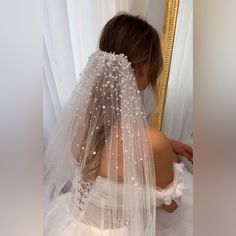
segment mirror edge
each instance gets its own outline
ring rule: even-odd
[[[163,69],[158,82],[157,85],[157,91],[159,99],[159,106],[158,113],[153,113],[151,119],[151,125],[161,131],[163,120],[165,106],[167,91],[167,87],[169,78],[169,74],[171,62],[175,34],[177,18],[178,14],[179,4],[180,0],[167,0],[166,3],[164,21],[163,27],[162,42],[163,65]]]

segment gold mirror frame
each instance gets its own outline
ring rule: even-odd
[[[159,81],[157,85],[157,91],[159,99],[159,109],[158,113],[152,115],[152,126],[158,128],[156,129],[161,130],[162,126],[165,106],[167,92],[167,88],[170,68],[174,41],[176,26],[177,19],[179,6],[179,0],[166,0],[166,2],[164,20],[162,36],[162,42],[163,64],[163,70],[160,76]]]

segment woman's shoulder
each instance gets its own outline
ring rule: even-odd
[[[156,182],[157,186],[163,188],[173,181],[173,166],[174,154],[170,144],[167,137],[162,133],[155,128],[151,127],[148,127],[148,131],[152,147],[152,149],[154,160],[156,172]]]
[[[157,129],[153,127],[149,126],[147,128],[150,139],[151,145],[152,143],[152,148],[154,152],[160,152],[168,150],[168,151],[172,151],[172,149],[169,141],[167,137],[161,132]]]

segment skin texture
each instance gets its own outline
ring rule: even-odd
[[[193,164],[193,151],[192,147],[189,146],[185,144],[175,140],[171,139],[169,139],[170,144],[172,148],[176,155],[177,155],[185,157],[187,159]],[[177,156],[176,156],[177,158],[177,162],[180,162],[180,158]]]
[[[141,91],[145,89],[148,85],[148,72],[149,66],[150,65],[146,64],[142,66],[138,66],[134,68],[134,71],[136,78],[139,90]]]
[[[170,184],[173,180],[174,176],[173,167],[173,163],[176,162],[176,156],[174,152],[173,151],[168,139],[165,136],[165,135],[160,132],[156,129],[152,127],[148,127],[150,139],[152,144],[152,149],[154,158],[156,177],[156,185],[161,188],[164,188]],[[170,205],[166,205],[164,204],[162,205],[162,209],[170,213],[174,212],[178,207],[178,206],[175,201],[172,201]]]

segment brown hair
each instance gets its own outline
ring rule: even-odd
[[[138,16],[133,16],[126,13],[120,13],[114,17],[107,22],[102,31],[99,43],[99,48],[104,51],[109,52],[113,52],[117,54],[121,54],[122,53],[126,55],[131,63],[132,67],[140,66],[146,64],[150,64],[148,75],[148,82],[154,87],[162,69],[163,63],[160,40],[159,36],[156,30],[149,24]]]

